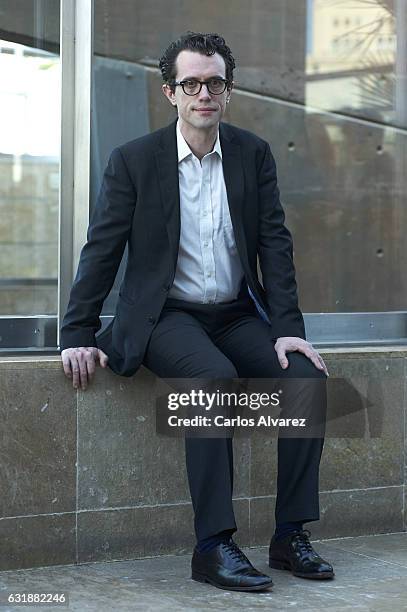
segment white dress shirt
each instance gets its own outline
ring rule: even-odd
[[[205,155],[201,161],[194,155],[181,133],[178,120],[176,129],[178,154],[178,165],[180,200],[180,240],[176,271],[174,282],[169,292],[169,297],[197,303],[215,303],[231,301],[237,297],[244,274],[236,247],[230,214],[223,172],[219,130],[213,150]]]

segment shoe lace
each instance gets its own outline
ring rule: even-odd
[[[226,550],[230,553],[231,557],[242,561],[248,562],[248,558],[246,556],[232,539],[230,539],[229,542],[225,542],[223,545],[224,549]]]
[[[313,548],[309,540],[311,533],[309,530],[305,529],[306,530],[300,530],[294,533],[291,541],[294,542],[300,551],[301,552],[309,552],[314,553]]]

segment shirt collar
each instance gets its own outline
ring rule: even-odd
[[[189,146],[185,140],[181,132],[179,125],[179,121],[178,119],[176,129],[177,141],[178,159],[178,163],[185,159],[187,156],[193,154]],[[219,130],[218,128],[215,144],[211,153],[216,152],[222,160],[222,152],[220,143]]]

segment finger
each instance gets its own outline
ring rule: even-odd
[[[310,355],[309,357],[316,367],[322,371],[324,371],[327,376],[328,372],[325,364],[322,358],[318,352],[314,349],[312,349],[312,356]]]
[[[87,374],[89,382],[92,380],[95,372],[95,360],[93,352],[89,350],[84,353],[87,371]]]
[[[88,381],[87,372],[87,367],[84,353],[81,351],[78,355],[79,372],[80,378],[80,384],[83,390],[85,390],[87,386]]]
[[[318,358],[321,364],[326,375],[329,376],[329,373],[326,365],[322,357],[318,353]]]
[[[98,352],[99,356],[99,360],[100,364],[102,367],[106,367],[108,362],[108,357],[103,351],[99,349]]]
[[[61,355],[63,367],[64,372],[67,377],[71,378],[72,376],[71,364],[70,359],[68,353],[62,353]]]
[[[320,363],[317,352],[315,351],[311,351],[310,353],[308,352],[307,351],[306,355],[311,361],[319,370],[323,370],[324,369],[322,364]]]
[[[79,374],[79,365],[76,353],[72,353],[70,359],[71,363],[72,375],[72,380],[73,386],[76,390],[78,388],[80,379]]]
[[[277,346],[276,351],[278,359],[279,362],[282,368],[285,369],[287,368],[289,364],[288,360],[286,356],[286,351],[285,347]]]

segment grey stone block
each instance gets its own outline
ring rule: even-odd
[[[328,411],[327,434],[321,461],[320,488],[323,491],[354,488],[368,488],[380,486],[399,485],[403,483],[404,426],[405,394],[403,376],[404,358],[373,356],[369,359],[352,358],[342,355],[326,360],[331,376],[345,381],[361,394],[358,400],[357,394],[341,394],[339,388],[331,387],[331,393],[328,392]],[[343,411],[344,416],[332,421],[332,413]]]
[[[185,462],[185,444],[183,438],[157,434],[155,418],[155,401],[158,396],[154,376],[143,367],[136,376],[128,379],[120,378],[109,372],[95,380],[95,384],[84,392],[79,391],[78,406],[78,458],[79,508],[83,510],[124,506],[151,505],[190,501]],[[234,439],[235,468],[235,495],[241,496],[249,494],[249,441],[245,439]]]
[[[314,539],[395,532],[403,530],[403,502],[404,486],[372,489],[329,492],[321,492],[320,497],[320,520],[304,523],[304,528],[310,530]],[[275,496],[269,496],[250,499],[250,546],[263,546],[268,544],[275,527],[274,514]]]
[[[79,395],[78,408],[79,435],[78,440],[78,503],[80,509],[95,509],[125,506],[152,505],[179,502],[190,502],[186,475],[183,439],[156,435],[155,421],[155,377],[143,368],[135,377],[127,378],[117,376],[109,371],[98,378],[93,386]]]
[[[0,520],[0,570],[17,569],[75,563],[76,558],[76,522],[75,513],[19,517]]]
[[[2,363],[0,390],[0,420],[2,424],[0,440],[0,516],[6,517],[33,514],[43,514],[76,510],[76,397],[68,380],[65,380],[55,368],[37,367],[16,368],[6,367]]]
[[[78,513],[78,559],[80,563],[92,561],[137,558],[154,555],[171,554],[184,554],[192,551],[196,541],[193,526],[193,513],[191,504],[180,503],[171,505],[147,506],[97,511],[82,511]],[[234,499],[233,503],[238,530],[236,538],[242,545],[247,545],[249,540],[249,499]]]
[[[277,471],[277,453],[278,439],[257,431],[254,431],[250,437],[251,445],[250,485],[250,496],[254,497],[276,495]]]
[[[133,558],[172,553],[185,553],[190,551],[194,544],[193,523],[193,516],[191,504],[180,503],[172,505],[149,506],[111,510],[78,512],[78,556],[79,562]]]
[[[337,537],[386,533],[403,531],[403,486],[377,488],[343,491],[321,492],[320,497],[320,520],[313,523],[305,524],[305,528],[309,527],[315,538]]]
[[[268,545],[271,537],[275,529],[275,520],[274,515],[276,495],[261,497],[250,499],[250,546],[263,546]]]

